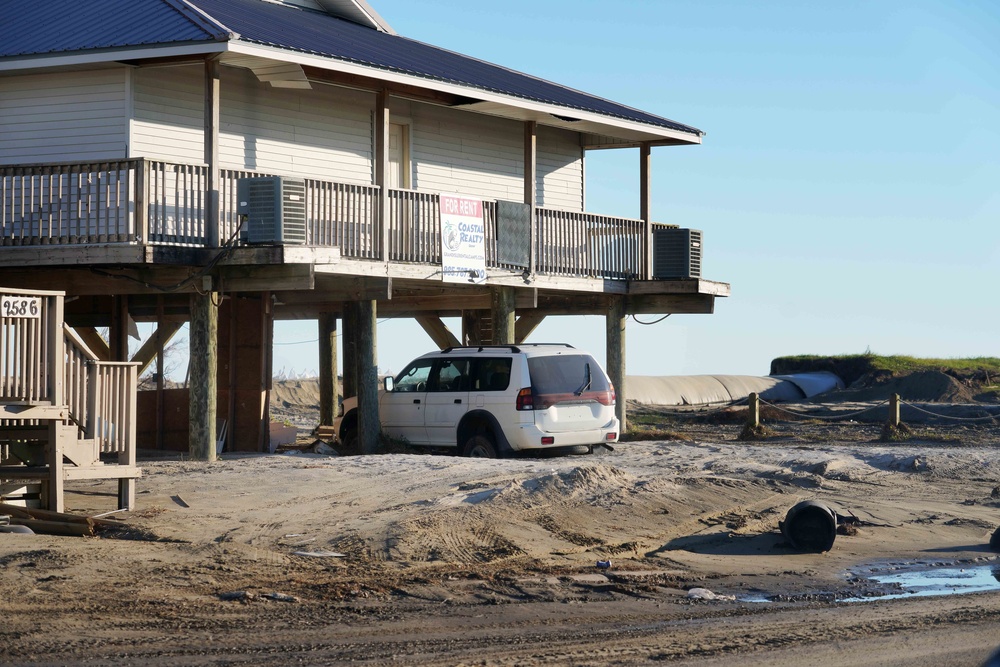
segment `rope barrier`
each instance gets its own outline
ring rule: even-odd
[[[765,401],[759,398],[760,403],[782,412],[789,414],[815,419],[834,421],[848,419],[880,408],[888,404],[888,400],[873,406],[849,414],[825,416],[806,412],[793,411]]]
[[[911,403],[900,401],[901,405],[905,405],[919,412],[932,416],[948,420],[972,422],[989,421],[997,421],[997,415],[989,415],[982,417],[959,417],[932,412]]]

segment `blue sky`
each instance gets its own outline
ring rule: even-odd
[[[402,35],[520,70],[706,130],[702,146],[653,150],[653,219],[703,230],[705,237],[703,277],[732,284],[732,297],[717,300],[715,315],[676,315],[650,327],[628,321],[627,373],[637,375],[724,373],[766,375],[773,357],[794,354],[880,353],[935,357],[1000,356],[1000,315],[995,294],[1000,265],[1000,4],[987,1],[900,1],[820,3],[635,0],[508,0],[502,3],[472,3],[456,0],[369,0],[374,8]],[[587,211],[638,218],[638,151],[588,153]],[[316,343],[316,329],[312,321],[276,325],[275,370],[302,372],[316,368]],[[381,322],[378,331],[380,370],[397,372],[411,358],[434,345],[413,322]],[[592,317],[548,318],[530,340],[569,342],[604,357],[604,319]]]

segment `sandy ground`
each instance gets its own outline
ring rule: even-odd
[[[897,589],[870,581],[867,573],[911,566],[993,567],[1000,578],[1000,562],[987,545],[1000,520],[1000,429],[994,425],[928,427],[907,444],[879,445],[876,425],[807,426],[760,445],[738,442],[738,426],[688,426],[681,440],[623,443],[604,455],[498,460],[403,454],[346,458],[301,454],[234,456],[209,465],[179,460],[145,460],[136,510],[127,516],[124,530],[94,538],[0,535],[0,663],[14,665],[420,664],[621,665],[660,663],[702,665],[979,665],[1000,643],[1000,593],[877,599]],[[778,532],[778,522],[796,502],[821,499],[862,520],[856,536],[839,535],[830,553],[806,554],[795,551]],[[72,484],[66,500],[69,511],[92,514],[114,509],[114,485],[92,482]],[[708,589],[717,599],[689,598],[694,588]]]

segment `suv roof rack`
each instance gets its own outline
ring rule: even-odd
[[[487,349],[502,349],[509,350],[514,353],[521,353],[521,347],[561,346],[574,349],[572,345],[565,343],[523,343],[519,345],[507,344],[509,345],[479,345],[457,346],[450,346],[442,350],[441,353],[448,353],[458,350],[470,350],[483,351]]]

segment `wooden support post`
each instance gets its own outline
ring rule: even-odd
[[[359,425],[359,446],[362,454],[371,454],[378,453],[380,446],[380,423],[378,409],[377,335],[376,330],[376,319],[377,313],[375,301],[361,301],[357,307],[358,312],[357,323],[358,335],[357,339],[358,349],[358,403]]]
[[[496,345],[507,345],[515,343],[515,288],[508,286],[493,286],[491,290],[492,341]]]
[[[320,404],[320,425],[332,425],[338,411],[338,393],[337,318],[334,313],[321,313],[318,318],[319,348],[319,382]]]
[[[377,196],[376,211],[380,233],[379,240],[380,245],[378,258],[388,263],[390,259],[389,247],[388,190],[389,159],[388,150],[390,123],[390,113],[388,104],[389,96],[387,89],[382,89],[377,93],[376,98],[374,125],[375,143],[374,170],[375,184],[379,189]]]
[[[208,166],[205,194],[205,243],[207,247],[215,248],[221,246],[220,223],[219,184],[220,175],[219,164],[220,85],[221,79],[219,60],[213,56],[205,60],[204,123],[204,160]]]
[[[157,451],[163,449],[165,398],[164,392],[165,388],[164,376],[165,370],[165,341],[159,334],[164,325],[165,308],[163,295],[158,295],[156,309],[157,325],[156,376],[156,427],[155,442]]]
[[[645,231],[645,245],[642,259],[643,263],[642,273],[644,280],[652,280],[653,274],[653,231],[651,213],[651,143],[643,142],[640,147],[640,217],[644,223]]]
[[[61,422],[57,420],[48,420],[48,436],[49,446],[46,450],[46,462],[48,466],[49,475],[47,483],[47,509],[59,512],[64,512],[63,448],[64,429],[61,428]]]
[[[897,393],[893,393],[890,398],[889,409],[889,424],[895,428],[899,428],[901,423],[900,412],[900,395]]]
[[[189,453],[193,460],[214,461],[216,457],[217,417],[217,357],[218,309],[213,292],[203,294],[193,294],[190,298],[191,321],[190,326],[189,441]]]
[[[616,415],[620,422],[620,435],[627,431],[626,389],[626,336],[625,332],[626,314],[626,304],[624,295],[610,295],[606,315],[606,349],[607,371],[616,391],[617,396],[616,405]]]
[[[64,321],[64,297],[60,295],[45,299],[48,305],[48,328],[46,345],[49,358],[59,363],[50,363],[47,375],[48,389],[54,405],[61,406],[67,403],[64,381],[65,376],[62,361],[65,357],[63,325]],[[60,512],[64,511],[63,446],[64,429],[60,420],[48,420],[48,432],[49,446],[46,452],[46,461],[49,471],[48,485],[43,485],[43,490],[47,491],[48,509]]]
[[[267,291],[261,293],[262,304],[259,323],[261,334],[260,364],[261,372],[259,380],[262,394],[258,435],[258,451],[269,451],[270,424],[269,403],[270,394],[273,384],[273,338],[274,304],[271,292]]]
[[[125,436],[128,445],[125,451],[119,453],[118,465],[127,466],[131,469],[135,468],[137,461],[137,442],[136,438],[137,420],[137,393],[133,390],[127,400],[128,425],[129,433]],[[118,508],[131,511],[135,507],[136,481],[133,477],[119,478],[118,489]],[[129,375],[128,386],[137,387],[137,377],[138,373],[136,367],[132,366],[126,371]]]
[[[344,362],[343,379],[343,394],[345,398],[358,396],[357,343],[357,302],[345,302],[343,306],[343,321],[342,350]]]
[[[760,402],[759,395],[755,392],[750,392],[748,399],[748,412],[747,425],[752,429],[759,429],[761,423],[760,418]]]

